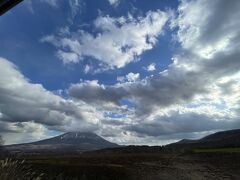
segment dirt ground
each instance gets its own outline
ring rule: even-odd
[[[188,180],[186,179],[193,180],[218,180],[225,179],[240,180],[240,156],[236,154],[230,154],[226,155],[220,154],[192,154],[190,155],[184,155],[173,158],[169,161],[169,164],[158,162],[143,162],[143,165],[139,165],[137,169],[139,172],[135,179],[153,180]],[[144,170],[147,169],[147,171]]]
[[[73,179],[94,180],[129,180],[187,180],[218,180],[225,179],[240,180],[240,153],[199,153],[177,154],[173,154],[149,153],[145,154],[141,153],[135,154],[123,154],[86,154],[78,155],[50,156],[33,156],[23,157],[26,159],[26,163],[36,170],[45,174],[43,179],[51,180],[52,179],[64,179],[69,180]]]

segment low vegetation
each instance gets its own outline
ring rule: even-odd
[[[41,180],[44,174],[40,174],[34,171],[30,166],[26,165],[24,160],[15,160],[8,158],[7,159],[0,161],[0,180]]]
[[[204,149],[195,149],[194,152],[197,153],[240,153],[240,149],[239,147],[237,148],[218,148]]]
[[[7,177],[15,177],[13,180],[21,179],[16,177],[32,177],[27,179],[23,178],[23,180],[38,180],[38,179],[45,180],[123,180],[145,180],[160,179],[164,180],[199,179],[240,179],[240,174],[239,170],[240,164],[240,153],[185,153],[178,156],[173,153],[169,154],[163,153],[124,153],[120,152],[116,153],[105,153],[97,152],[93,153],[56,155],[37,155],[18,157],[18,160],[7,160],[1,161],[9,168],[5,168],[5,165],[1,165],[1,170],[3,173],[10,172]],[[5,176],[0,176],[0,180],[12,180],[4,177]],[[44,174],[37,173],[42,171]],[[25,158],[25,161],[20,160]]]

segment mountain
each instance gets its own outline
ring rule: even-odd
[[[70,152],[68,151],[75,152],[80,152],[96,150],[107,148],[121,147],[118,144],[112,143],[93,133],[87,132],[69,132],[55,137],[39,141],[30,143],[22,144],[11,145],[5,146],[5,150],[6,149],[11,152],[66,152]]]
[[[170,144],[164,147],[167,149],[174,150],[185,149],[204,148],[216,148],[235,147],[240,147],[240,129],[237,129],[235,130],[221,131],[207,136],[197,140],[192,140],[184,139],[178,142]]]
[[[223,141],[229,144],[233,144],[233,145],[237,143],[238,144],[240,144],[240,129],[236,129],[236,130],[223,131],[212,134],[205,137],[199,140],[202,142],[215,141]]]
[[[212,134],[197,140],[185,139],[181,140],[181,141],[164,146],[121,146],[117,144],[112,143],[93,133],[81,132],[72,132],[63,134],[59,136],[31,143],[12,145],[5,146],[5,149],[11,152],[28,153],[61,153],[94,151],[93,153],[141,153],[151,153],[172,152],[183,151],[202,148],[213,148],[236,147],[240,147],[240,128],[235,130],[223,131]]]

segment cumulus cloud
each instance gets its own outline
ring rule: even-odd
[[[88,103],[93,104],[97,104],[104,105],[104,103],[112,103],[118,105],[119,103],[119,98],[120,100],[123,96],[124,92],[120,91],[121,87],[117,92],[115,87],[107,86],[106,86],[99,84],[97,80],[92,80],[94,81],[87,81],[81,82],[78,84],[73,84],[69,89],[69,95],[74,98],[76,99],[80,99]]]
[[[20,130],[22,125],[22,130],[26,129],[30,125],[34,125],[34,127],[39,127],[43,126],[47,127],[51,129],[60,130],[64,130],[68,126],[69,126],[76,121],[81,124],[80,129],[84,130],[84,128],[88,129],[95,128],[93,124],[98,123],[92,119],[88,119],[87,112],[92,113],[88,107],[89,111],[85,111],[86,105],[79,103],[77,104],[70,100],[63,99],[62,97],[55,95],[51,92],[46,90],[42,85],[38,84],[34,84],[24,77],[15,65],[3,58],[0,58],[0,123],[4,126],[1,126],[2,130],[11,132]]]
[[[68,99],[64,99],[46,90],[40,85],[30,83],[19,71],[15,66],[4,59],[0,59],[0,125],[2,131],[15,131],[22,127],[30,132],[31,127],[38,125],[53,129],[60,128],[80,130],[95,129],[100,134],[115,142],[137,144],[146,143],[150,141],[157,142],[166,142],[185,137],[199,137],[218,130],[236,128],[240,127],[240,91],[240,60],[240,14],[238,10],[240,6],[240,2],[224,0],[214,1],[200,0],[188,1],[182,0],[177,10],[175,18],[171,19],[171,27],[176,33],[173,37],[181,45],[172,58],[172,62],[167,69],[156,75],[140,79],[140,73],[130,73],[125,76],[118,77],[118,83],[111,85],[105,85],[96,80],[84,81],[71,85],[67,91]],[[133,61],[145,51],[153,48],[157,41],[157,37],[162,33],[162,29],[168,18],[165,12],[158,11],[150,11],[144,16],[137,18],[131,16],[127,17],[115,18],[107,16],[101,16],[95,20],[94,26],[97,30],[96,35],[82,30],[75,32],[65,31],[55,35],[51,35],[43,37],[41,42],[50,42],[55,46],[57,55],[65,63],[77,63],[86,56],[92,57],[112,68],[120,68]],[[155,66],[146,69],[153,70]],[[86,71],[90,68],[85,67]]]
[[[201,85],[207,82],[207,76],[199,82],[196,82],[197,74],[190,72],[182,72],[182,69],[172,68],[158,76],[148,77],[140,81],[133,81],[134,75],[130,76],[133,74],[128,75],[129,82],[125,82],[121,84],[117,84],[112,86],[106,86],[93,83],[95,88],[91,88],[92,91],[88,91],[89,87],[86,88],[85,83],[81,83],[76,86],[73,85],[74,88],[70,88],[70,95],[71,95],[85,101],[95,101],[99,99],[105,100],[107,95],[107,100],[115,100],[113,101],[116,105],[122,98],[129,98],[133,100],[138,108],[139,114],[141,111],[141,114],[148,112],[149,114],[156,106],[165,107],[177,104],[186,102],[187,100],[191,100],[195,94],[199,93],[206,92],[206,89]],[[96,97],[92,96],[96,93]],[[87,98],[84,97],[89,94]],[[101,93],[101,96],[98,94]],[[102,94],[106,94],[105,96]],[[118,94],[118,96],[115,95]]]
[[[135,18],[131,15],[124,17],[116,18],[108,16],[99,16],[94,22],[94,28],[98,33],[94,35],[80,29],[78,31],[64,34],[52,35],[46,36],[41,39],[41,42],[47,42],[52,44],[58,49],[56,53],[59,58],[65,63],[77,63],[87,56],[92,57],[111,68],[120,68],[133,61],[145,51],[153,48],[157,41],[158,36],[162,34],[164,25],[167,22],[168,16],[167,14],[159,10],[157,11],[150,11],[144,16]]]
[[[156,69],[156,64],[154,63],[150,63],[152,64],[148,65],[145,69],[150,72],[157,70]]]
[[[138,73],[133,73],[132,72],[128,73],[125,77],[123,76],[119,76],[117,77],[117,81],[122,82],[122,83],[125,82],[135,82],[140,80],[140,74]]]
[[[69,94],[79,100],[102,103],[106,102],[121,105],[122,101],[128,100],[127,104],[129,108],[133,106],[130,111],[132,121],[120,125],[122,130],[132,138],[145,134],[151,136],[171,136],[178,133],[191,133],[211,131],[222,129],[228,129],[240,127],[239,118],[239,109],[240,95],[237,90],[240,86],[240,63],[239,59],[240,55],[240,45],[239,41],[240,33],[240,13],[236,10],[240,8],[240,4],[237,0],[231,3],[225,0],[210,2],[206,0],[197,0],[193,1],[181,1],[178,10],[178,17],[172,20],[172,28],[177,28],[176,39],[182,46],[172,59],[172,63],[166,70],[155,76],[147,77],[141,80],[128,82],[124,81],[124,78],[118,78],[120,82],[114,85],[108,86],[97,84],[97,88],[91,88],[91,94],[101,94],[101,98],[83,95],[87,90],[86,85],[83,89],[83,82],[74,87],[74,93]]]
[[[49,130],[43,125],[36,123],[32,122],[28,122],[14,123],[0,122],[0,125],[6,124],[4,125],[8,127],[4,130],[6,131],[1,131],[5,140],[7,144],[16,144],[20,142],[32,142],[38,140],[39,140],[50,137],[49,136]]]
[[[136,132],[139,134],[143,135],[144,134],[150,136],[158,136],[175,134],[182,133],[204,132],[207,131],[226,129],[233,129],[240,126],[240,123],[238,119],[231,119],[227,116],[222,117],[215,114],[215,112],[213,116],[211,113],[207,114],[196,112],[189,112],[187,111],[183,113],[178,111],[172,111],[167,114],[155,116],[155,120],[153,121],[147,121],[133,125],[128,126],[124,127],[128,130]],[[228,118],[229,119],[224,119],[224,118]]]
[[[126,77],[127,81],[132,82],[134,82],[140,79],[140,74],[139,73],[135,73],[137,74],[130,72],[132,73],[127,74]]]
[[[234,1],[230,3],[226,0],[214,1],[209,2],[206,0],[199,0],[195,1],[182,1],[178,9],[179,17],[172,23],[179,28],[177,35],[178,40],[181,44],[183,48],[188,49],[195,53],[204,58],[211,58],[217,53],[231,47],[230,42],[236,43],[236,38],[239,38],[239,20],[240,12],[236,9],[238,9],[240,5],[240,1]],[[204,11],[207,9],[212,11]]]

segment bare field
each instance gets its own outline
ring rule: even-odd
[[[141,180],[175,180],[184,179],[203,180],[214,179],[218,180],[225,179],[240,179],[240,153],[208,153],[202,152],[200,153],[176,154],[146,153],[128,154],[121,153],[115,154],[102,154],[97,153],[74,155],[52,156],[32,156],[24,157],[26,165],[29,165],[38,172],[44,173],[43,179],[49,180],[54,179],[64,179],[105,180],[119,180],[121,179],[132,180],[136,179]]]

